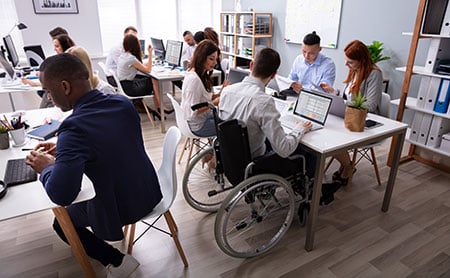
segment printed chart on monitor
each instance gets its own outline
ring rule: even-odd
[[[321,45],[324,47],[337,48],[337,43],[341,10],[342,0],[287,0],[286,9],[285,34],[285,41],[291,43],[302,43],[302,40],[305,35],[315,30],[321,38]]]

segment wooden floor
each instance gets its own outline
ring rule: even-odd
[[[389,142],[376,149],[379,160],[383,186],[378,188],[370,163],[364,161],[359,164],[350,191],[339,191],[334,202],[328,206],[320,208],[314,251],[308,252],[304,251],[305,231],[295,220],[287,234],[277,247],[267,254],[251,259],[237,259],[229,257],[220,251],[215,242],[213,230],[215,215],[198,212],[187,205],[180,190],[172,209],[172,213],[179,227],[181,242],[190,264],[189,268],[184,268],[171,238],[155,230],[146,234],[134,247],[134,256],[142,263],[134,277],[340,277],[450,277],[450,175],[416,162],[403,163],[399,170],[389,213],[380,212],[381,203],[389,169],[385,165]],[[0,223],[0,277],[82,277],[83,273],[67,246],[56,236],[51,227],[53,217],[50,210]],[[152,128],[145,116],[141,113],[146,147],[155,165],[159,166],[161,160],[163,135],[158,127]],[[92,262],[99,277],[104,277],[105,273],[101,264]],[[180,188],[184,164],[178,166],[178,179]],[[167,120],[169,126],[175,124],[173,113]],[[327,173],[328,180],[336,166]],[[139,224],[138,230],[144,228]]]

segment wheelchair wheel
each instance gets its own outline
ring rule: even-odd
[[[266,252],[279,242],[289,228],[294,216],[295,202],[294,193],[289,183],[284,179],[279,176],[270,174],[263,174],[248,178],[235,187],[225,199],[216,217],[215,226],[215,235],[216,241],[222,251],[231,256],[241,258],[252,257]]]
[[[207,212],[216,212],[219,208],[223,200],[228,193],[227,189],[229,189],[233,186],[228,182],[223,174],[217,173],[215,169],[209,169],[209,168],[206,162],[203,166],[202,158],[213,155],[213,147],[209,147],[198,154],[190,163],[183,177],[182,189],[185,200],[194,208],[200,211]]]

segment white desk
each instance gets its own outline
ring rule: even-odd
[[[9,188],[4,198],[0,200],[0,222],[9,219],[41,211],[49,209],[52,209],[68,240],[75,256],[88,277],[95,277],[95,273],[87,258],[85,251],[74,228],[66,209],[55,204],[49,199],[41,182],[37,181],[15,186]],[[11,147],[5,150],[0,150],[0,177],[3,178],[6,166],[7,160],[24,157],[29,153],[21,150],[23,148],[28,148],[33,147],[37,144],[38,140],[29,140],[27,145],[19,147]],[[31,126],[40,125],[45,117],[50,117],[55,119],[59,119],[64,115],[62,111],[57,108],[42,109],[26,111],[25,118]],[[82,183],[82,188],[74,203],[91,199],[95,197],[95,193],[92,182],[84,175]]]
[[[154,66],[150,75],[158,84],[159,93],[159,97],[161,104],[163,101],[163,90],[162,86],[163,82],[172,81],[176,81],[183,80],[185,75],[185,71],[179,71],[178,69],[172,70],[165,68],[161,66]],[[160,112],[161,116],[161,132],[165,134],[165,113],[163,108]],[[217,70],[213,70],[213,77],[219,77],[219,83],[221,83],[221,73]]]
[[[310,213],[307,224],[307,230],[305,244],[305,249],[310,252],[313,248],[314,240],[314,234],[316,226],[322,185],[324,167],[326,158],[334,155],[345,150],[353,149],[391,137],[398,136],[396,141],[395,150],[381,210],[385,213],[389,208],[389,206],[397,173],[399,162],[407,128],[407,124],[372,114],[368,114],[368,118],[384,124],[375,128],[369,129],[362,132],[351,132],[344,127],[343,119],[330,114],[323,129],[307,133],[302,139],[301,144],[317,157],[315,179]]]

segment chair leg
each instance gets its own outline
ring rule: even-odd
[[[144,100],[144,98],[141,99],[141,100],[145,110],[146,110],[146,113],[153,127],[155,127],[155,124],[151,116],[146,103]]]
[[[331,157],[331,158],[327,164],[324,169],[324,175],[326,173],[328,169],[331,165],[334,159],[334,157]]]
[[[355,150],[354,148],[352,157],[351,162],[352,169],[354,169],[355,167],[357,155],[358,152],[356,148]],[[346,187],[344,188],[348,191],[350,190],[352,181],[353,174],[353,170],[352,170],[350,176],[348,178],[348,182]]]
[[[375,153],[373,148],[370,148],[370,150],[372,158],[372,162],[374,169],[377,180],[379,186],[381,186],[381,182],[379,172],[377,163]]]
[[[178,164],[180,164],[183,156],[186,149],[187,144],[190,143],[191,138],[187,137],[186,138],[184,145],[182,149],[178,160]]]
[[[176,225],[172,216],[170,212],[170,210],[169,210],[164,213],[164,217],[165,217],[167,223],[172,235],[172,237],[178,250],[180,256],[182,260],[185,267],[188,267],[188,263],[181,245],[179,241],[178,236]]]
[[[130,233],[128,243],[127,254],[131,255],[132,253],[134,243],[134,239],[135,233],[136,224],[134,223],[135,224],[131,224]]]
[[[123,235],[125,241],[128,235],[129,225],[125,225],[123,229]]]

